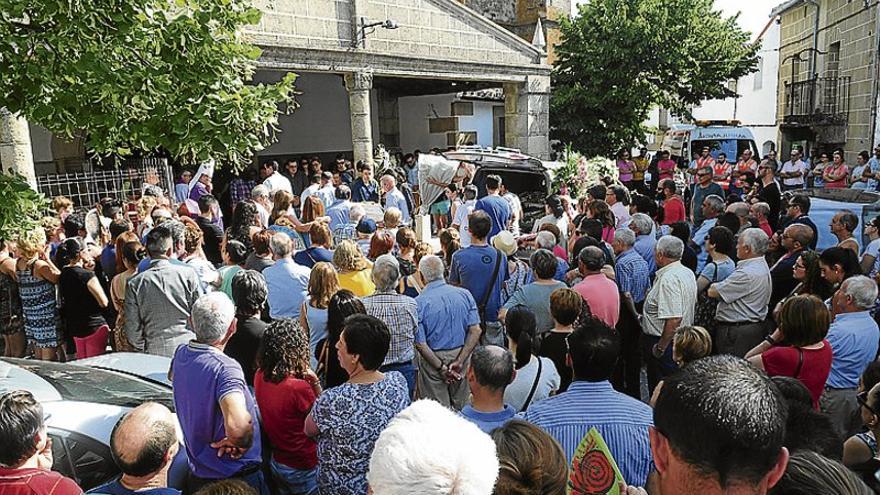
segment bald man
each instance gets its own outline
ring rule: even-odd
[[[147,402],[134,409],[122,418],[115,426],[111,435],[111,451],[114,461],[123,473],[119,479],[93,489],[87,493],[115,495],[181,495],[180,491],[167,487],[168,471],[178,450],[179,442],[173,414],[163,405],[153,402]]]
[[[771,269],[771,276],[772,290],[769,305],[770,312],[768,316],[772,317],[772,312],[778,302],[787,296],[800,282],[794,278],[793,270],[802,252],[809,246],[813,239],[813,233],[809,226],[802,224],[792,224],[784,229],[780,241],[786,252]]]

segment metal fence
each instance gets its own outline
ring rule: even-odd
[[[840,77],[818,77],[808,80],[785,84],[785,92],[784,119],[786,123],[813,124],[844,124],[848,121],[850,89],[850,76]]]
[[[158,185],[169,195],[174,196],[174,179],[171,167],[166,158],[147,158],[143,159],[128,159],[118,168],[110,170],[97,170],[43,175],[36,177],[38,190],[49,198],[60,195],[66,196],[73,201],[76,210],[91,209],[101,198],[111,197],[124,202],[139,199],[143,192],[147,177],[154,175],[158,180]]]

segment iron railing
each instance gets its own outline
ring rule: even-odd
[[[783,121],[787,124],[816,125],[839,125],[846,124],[848,120],[850,92],[850,76],[836,76],[834,77],[818,77],[803,81],[785,83],[785,100]]]

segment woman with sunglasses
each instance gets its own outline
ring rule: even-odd
[[[880,385],[880,362],[872,362],[860,376],[858,393],[856,397],[859,406],[862,422],[868,431],[856,434],[845,441],[844,445],[842,462],[848,467],[852,468],[863,464],[878,456],[877,436],[880,431]]]
[[[860,262],[861,267],[863,272],[871,278],[874,278],[880,270],[880,216],[876,216],[864,226],[864,231],[870,240],[869,244],[866,246]]]
[[[810,392],[814,408],[818,409],[819,398],[822,394],[831,368],[832,358],[832,350],[830,344],[825,340],[831,321],[831,314],[821,299],[810,295],[798,295],[785,302],[779,315],[777,329],[746,354],[745,358],[756,368],[765,370],[769,376],[787,376],[795,378],[802,382]]]

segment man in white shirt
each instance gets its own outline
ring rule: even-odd
[[[511,210],[511,216],[508,229],[515,237],[520,235],[520,220],[522,219],[523,211],[521,201],[517,195],[509,191],[506,185],[502,183],[500,187],[500,196],[507,201]],[[463,227],[467,228],[465,215],[465,223]]]
[[[271,196],[272,195],[279,190],[284,190],[292,194],[292,187],[290,182],[288,179],[278,172],[279,166],[278,161],[272,160],[262,164],[260,171],[260,176],[263,180],[262,184],[266,186]]]
[[[477,189],[474,185],[469,185],[464,188],[463,195],[465,202],[456,209],[455,217],[452,222],[452,228],[459,229],[461,248],[469,247],[471,243],[471,236],[468,227],[468,217],[473,211],[476,204]]]
[[[304,189],[300,197],[300,206],[305,205],[305,200],[309,197],[313,195],[318,195],[318,193],[321,188],[321,174],[314,174],[309,176],[310,185]],[[318,196],[322,201],[323,204],[323,198],[320,196]]]
[[[620,227],[628,222],[631,218],[628,208],[624,203],[627,195],[625,188],[621,186],[612,186],[607,189],[605,200],[614,216],[616,221],[616,227]]]
[[[397,187],[395,177],[389,174],[381,177],[380,182],[380,186],[385,196],[385,211],[393,207],[399,209],[401,213],[401,223],[408,226],[411,222],[411,218],[408,205],[402,192]]]
[[[794,148],[791,152],[791,159],[785,162],[780,170],[779,177],[783,179],[783,190],[802,189],[804,184],[804,177],[809,167],[801,159],[799,149]]]
[[[270,211],[274,208],[270,198],[269,191],[266,185],[261,184],[253,187],[251,194],[251,198],[256,205],[260,219],[262,228],[267,228],[270,215]]]
[[[330,208],[335,201],[335,187],[333,183],[333,174],[327,170],[321,173],[321,185],[318,191],[318,194],[325,206],[325,210]]]

